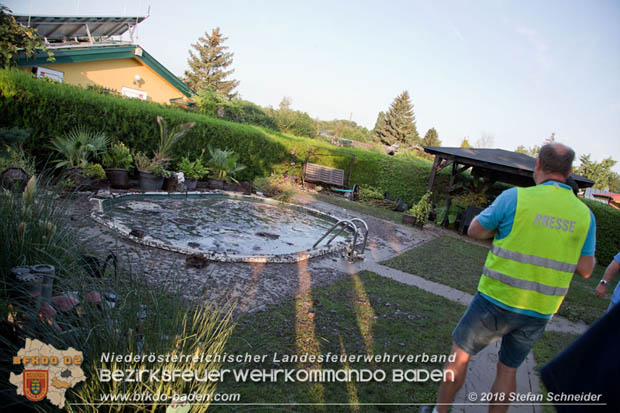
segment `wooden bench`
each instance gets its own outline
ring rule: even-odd
[[[304,170],[304,181],[315,182],[342,187],[345,186],[345,171],[341,169],[310,163],[305,163]]]

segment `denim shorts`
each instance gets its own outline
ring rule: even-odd
[[[475,355],[488,345],[502,338],[499,354],[499,360],[508,367],[517,368],[521,365],[536,342],[542,336],[549,319],[530,316],[521,314],[499,307],[479,294],[477,292],[465,313],[452,333],[455,344],[470,355]]]

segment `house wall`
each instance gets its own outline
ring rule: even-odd
[[[120,94],[123,87],[144,91],[147,95],[147,100],[162,103],[170,103],[170,99],[184,97],[184,95],[149,67],[138,60],[133,58],[126,59],[104,60],[88,62],[80,62],[61,64],[47,64],[40,66],[64,73],[64,82],[77,85],[86,86],[94,84],[117,90]],[[138,83],[134,80],[136,75],[140,75],[141,79]]]

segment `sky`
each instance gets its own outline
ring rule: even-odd
[[[242,98],[263,106],[277,107],[284,96],[290,97],[293,107],[321,120],[350,119],[372,130],[379,111],[386,111],[396,96],[407,89],[411,97],[418,131],[422,137],[429,128],[435,127],[444,146],[459,146],[465,136],[472,144],[485,135],[493,138],[494,147],[513,150],[519,145],[537,146],[554,132],[557,140],[570,146],[580,155],[589,153],[596,162],[610,156],[620,162],[620,2],[612,0],[421,1],[366,1],[262,0],[247,1],[75,0],[0,0],[16,14],[129,16],[146,15],[150,5],[150,16],[138,26],[138,43],[169,70],[181,77],[187,68],[188,50],[206,32],[218,27],[228,39],[225,44],[234,53],[231,78],[241,81],[238,90]],[[612,169],[620,173],[620,163]]]

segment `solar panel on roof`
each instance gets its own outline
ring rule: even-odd
[[[147,18],[148,17],[107,17],[85,16],[31,16],[15,15],[14,17],[19,24],[31,27],[36,28],[40,36],[50,41],[61,41],[78,37],[105,37],[120,36]]]

